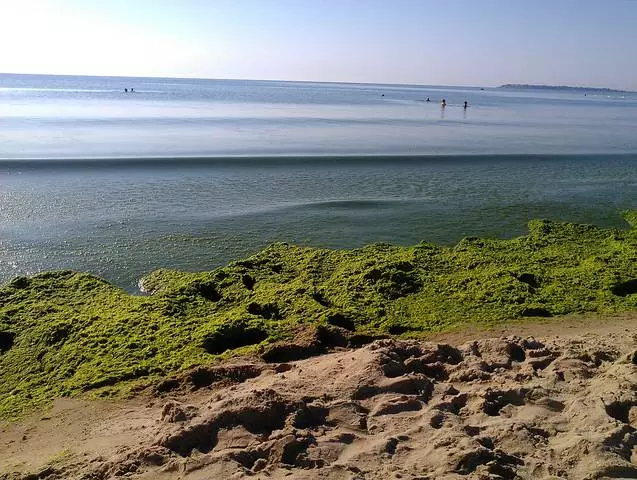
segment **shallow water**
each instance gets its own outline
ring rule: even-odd
[[[623,227],[618,211],[637,206],[637,155],[616,156],[536,156],[329,158],[193,161],[133,162],[27,163],[5,165],[0,196],[0,279],[55,268],[69,268],[97,273],[131,290],[141,275],[161,266],[191,270],[209,269],[243,257],[274,241],[348,249],[379,241],[408,245],[422,240],[450,244],[467,235],[512,236],[524,233],[527,219],[540,217]]]
[[[634,95],[488,90],[466,88],[412,87],[268,82],[18,76],[0,75],[0,160],[0,281],[58,267],[93,272],[133,291],[140,276],[160,266],[190,270],[209,269],[248,255],[274,241],[348,249],[379,241],[408,245],[423,240],[451,245],[465,235],[512,236],[523,234],[527,220],[539,217],[622,227],[619,211],[637,206],[637,101]],[[442,113],[437,101],[443,95],[450,104]],[[459,106],[466,99],[472,104],[466,112]],[[136,93],[122,93],[132,86]]]
[[[555,91],[543,91],[464,88],[250,81],[13,75],[0,75],[0,158],[55,158],[120,157],[307,155],[368,154],[401,155],[405,154],[622,153],[637,151],[637,94]],[[438,103],[444,97],[449,105],[443,111]],[[471,106],[465,110],[461,104],[466,100]]]

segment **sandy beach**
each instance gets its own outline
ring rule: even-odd
[[[145,386],[127,400],[58,399],[51,410],[18,422],[3,424],[0,446],[0,479],[103,479],[120,477],[141,479],[280,478],[317,479],[512,479],[516,478],[569,479],[636,478],[637,464],[637,314],[630,313],[606,317],[592,315],[542,321],[536,320],[490,330],[472,330],[436,336],[424,341],[379,340],[357,349],[339,349],[327,354],[292,362],[269,363],[253,358],[240,358],[216,367],[203,367]]]

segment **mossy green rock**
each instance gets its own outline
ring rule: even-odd
[[[637,211],[624,213],[631,229],[619,230],[541,220],[530,221],[527,236],[508,240],[467,238],[450,248],[423,243],[408,248],[379,244],[353,250],[329,250],[276,244],[247,259],[210,272],[197,273],[157,270],[142,281],[150,296],[133,296],[89,274],[67,271],[47,272],[29,278],[20,277],[0,287],[0,417],[12,417],[59,396],[76,395],[86,391],[119,392],[133,380],[169,374],[199,364],[208,364],[230,355],[258,353],[272,343],[292,338],[302,325],[333,326],[368,336],[395,334],[416,336],[469,323],[491,323],[527,316],[549,316],[583,312],[612,312],[637,308]]]

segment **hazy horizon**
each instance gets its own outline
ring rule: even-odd
[[[303,81],[351,83],[495,87],[504,84],[558,85],[637,91],[637,51],[625,47],[637,43],[633,20],[637,15],[637,1],[614,0],[601,4],[593,0],[538,1],[534,2],[486,0],[482,2],[451,0],[442,3],[426,0],[307,0],[237,1],[169,0],[160,3],[149,0],[126,1],[74,0],[25,0],[5,6],[0,22],[0,42],[11,47],[0,50],[0,64],[7,73],[30,74]]]

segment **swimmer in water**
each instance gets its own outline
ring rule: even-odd
[[[426,102],[430,102],[430,98],[428,97],[427,96]]]

